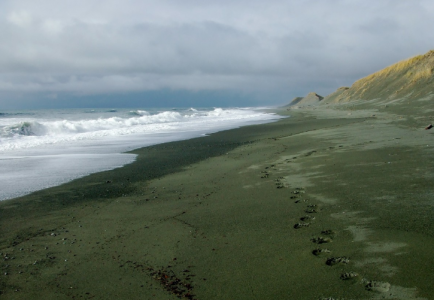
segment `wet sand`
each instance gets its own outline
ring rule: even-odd
[[[64,185],[0,203],[0,290],[2,299],[326,299],[430,299],[434,291],[433,257],[434,237],[433,132],[424,130],[417,120],[392,113],[361,109],[355,111],[343,106],[338,108],[309,109],[279,112],[292,116],[274,123],[252,126],[216,133],[206,137],[154,146],[137,150],[137,162],[122,168],[92,175]]]

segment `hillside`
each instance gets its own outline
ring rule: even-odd
[[[287,105],[283,107],[296,107],[315,106],[317,105],[325,98],[319,95],[314,92],[312,92],[307,95],[308,96],[302,97],[296,97]]]
[[[287,108],[291,106],[295,105],[300,102],[303,98],[304,97],[296,97],[292,99],[289,104],[288,104],[284,106],[283,107],[283,108]]]
[[[323,99],[322,104],[338,103],[347,102],[355,100],[368,100],[379,99],[388,100],[403,99],[407,100],[424,98],[433,96],[434,86],[434,49],[423,55],[419,55],[392,65],[357,81],[350,87],[342,87]]]

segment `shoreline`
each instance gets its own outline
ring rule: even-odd
[[[118,168],[130,163],[134,159],[125,152],[167,142],[189,139],[220,131],[248,125],[266,123],[279,118],[273,114],[264,114],[262,109],[217,109],[213,108],[195,112],[183,109],[164,111],[158,111],[154,109],[148,109],[150,115],[146,115],[145,111],[135,114],[128,110],[120,110],[116,115],[110,114],[95,119],[77,111],[62,111],[48,119],[44,119],[47,112],[43,110],[28,120],[22,119],[16,120],[12,118],[13,122],[3,128],[12,135],[17,134],[11,128],[21,128],[24,132],[30,131],[29,136],[22,134],[16,140],[6,137],[2,150],[3,154],[0,166],[4,171],[0,179],[0,201],[24,196],[36,191],[60,185],[91,174]],[[69,130],[61,126],[58,133],[50,134],[41,133],[36,140],[31,132],[41,126],[48,132],[59,125],[59,119],[72,127],[88,126],[81,137],[79,133],[63,135]],[[100,132],[93,130],[99,126],[94,124],[111,127],[103,131],[107,136]],[[109,116],[121,118],[118,125],[111,124]],[[125,125],[129,122],[140,123],[127,130]],[[179,124],[169,120],[170,116],[182,120]],[[158,126],[169,126],[166,130],[158,129]],[[240,113],[236,122],[231,118]],[[76,119],[83,119],[83,124],[77,123]],[[160,120],[166,120],[165,125],[160,125]],[[170,130],[177,124],[179,130]],[[151,124],[142,125],[148,120]],[[243,116],[244,111],[248,111],[247,115]],[[220,122],[216,122],[217,118],[221,118]],[[97,136],[95,140],[89,136]],[[139,133],[145,128],[146,132]],[[196,130],[193,125],[196,121]],[[41,141],[39,147],[37,140]]]
[[[0,285],[1,297],[8,299],[134,298],[139,299],[208,299],[320,299],[324,297],[361,299],[428,299],[432,292],[432,247],[434,243],[434,226],[431,221],[431,214],[429,170],[434,164],[429,155],[430,146],[424,148],[427,132],[417,131],[394,115],[366,110],[352,111],[323,108],[281,112],[292,117],[270,123],[243,127],[215,133],[208,136],[147,147],[130,152],[138,155],[136,161],[119,169],[93,174],[66,184],[37,192],[17,199],[0,201],[0,251],[2,255]],[[318,256],[311,254],[317,248],[331,250]],[[356,273],[360,275],[346,281],[340,277]],[[316,244],[321,238],[332,243]],[[299,220],[307,215],[312,219]]]

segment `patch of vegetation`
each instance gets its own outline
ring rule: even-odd
[[[354,83],[354,85],[363,85],[377,78],[390,76],[391,74],[398,73],[411,68],[426,58],[430,57],[434,51],[431,51],[424,55],[419,55],[399,62],[385,68],[359,80]],[[422,71],[416,72],[418,79],[428,77],[432,75],[431,66],[426,66]]]
[[[420,81],[418,80],[430,78],[433,74],[433,72],[434,68],[430,67],[428,67],[422,70],[417,72],[411,76],[410,75],[410,80],[413,82]]]

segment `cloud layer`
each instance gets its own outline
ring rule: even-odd
[[[320,93],[328,93],[342,85],[349,85],[357,79],[404,58],[423,53],[432,48],[434,21],[434,2],[426,0],[384,0],[375,2],[340,0],[328,1],[314,0],[292,1],[223,0],[218,2],[165,0],[159,1],[120,0],[96,1],[65,0],[61,1],[4,0],[0,4],[0,34],[2,38],[0,45],[0,94],[69,93],[84,95],[152,91],[163,89],[198,91],[238,91],[252,93],[280,90],[289,99],[296,94],[302,95],[314,89]]]

